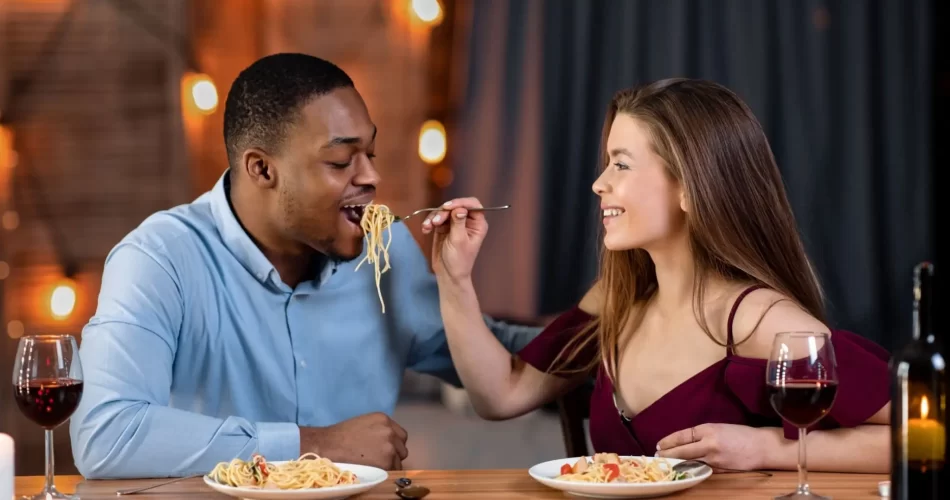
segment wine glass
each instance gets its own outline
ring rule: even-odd
[[[21,337],[18,345],[13,374],[14,396],[20,411],[29,419],[45,429],[45,487],[40,493],[23,499],[78,499],[78,497],[61,493],[54,487],[54,447],[53,430],[69,419],[79,404],[83,390],[83,378],[77,343],[72,335],[34,335]]]
[[[835,356],[829,333],[815,332],[782,332],[774,338],[766,375],[771,405],[782,418],[799,429],[798,487],[795,492],[774,498],[778,500],[807,499],[814,500],[825,500],[829,498],[811,492],[807,480],[806,453],[806,429],[819,421],[829,412],[835,401],[838,383]]]

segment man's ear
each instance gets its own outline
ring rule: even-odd
[[[251,183],[263,188],[271,188],[276,185],[277,177],[277,170],[272,160],[268,154],[259,148],[250,148],[245,150],[242,156],[242,169],[251,181]]]

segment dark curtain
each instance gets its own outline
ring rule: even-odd
[[[764,126],[781,169],[801,233],[827,293],[830,320],[834,327],[851,329],[891,348],[910,333],[912,269],[917,261],[935,258],[931,147],[932,0],[819,1],[743,0],[547,0],[538,5],[543,43],[531,45],[534,57],[541,61],[539,83],[541,137],[539,195],[532,219],[541,229],[535,233],[491,233],[489,239],[506,251],[482,255],[482,270],[515,251],[537,254],[536,270],[508,275],[508,282],[534,278],[535,314],[555,313],[573,305],[593,281],[600,246],[596,199],[590,188],[595,177],[600,130],[607,103],[615,90],[678,75],[714,80],[736,91],[750,106]],[[532,2],[471,2],[471,38],[496,45],[493,57],[475,44],[468,45],[469,71],[465,96],[478,95],[482,81],[517,80],[519,74],[539,70],[516,62],[532,59],[521,30],[537,21],[516,16]],[[499,183],[539,166],[513,162],[486,163],[462,160],[455,165],[467,177],[456,183],[455,192],[474,192],[467,180],[491,171]],[[500,109],[493,134],[533,121],[517,115],[527,110],[511,100],[522,92],[498,101],[464,101],[459,117],[463,121],[486,106]],[[505,62],[486,71],[489,56]],[[507,283],[490,283],[487,290],[503,289]]]
[[[537,310],[537,273],[542,271],[538,259],[541,227],[537,222],[541,205],[542,187],[539,180],[544,174],[542,160],[542,100],[540,90],[546,85],[542,80],[542,24],[545,0],[519,0],[515,1],[476,1],[460,5],[464,26],[459,31],[467,34],[465,42],[458,44],[455,59],[468,63],[456,66],[458,116],[450,129],[449,162],[454,166],[455,179],[447,194],[451,196],[477,196],[484,205],[513,205],[509,211],[488,214],[491,235],[484,243],[474,278],[484,310],[496,316],[510,318],[533,318]]]

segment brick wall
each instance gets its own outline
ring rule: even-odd
[[[378,127],[378,165],[384,178],[379,201],[404,214],[428,204],[427,168],[416,155],[417,130],[426,117],[428,31],[412,24],[405,13],[409,0],[228,0],[226,9],[220,0],[136,0],[151,18],[186,36],[198,64],[217,84],[220,106],[211,116],[197,117],[181,112],[180,79],[187,66],[180,50],[171,43],[163,43],[108,0],[75,0],[75,16],[54,59],[43,62],[44,73],[28,93],[17,97],[14,131],[20,159],[0,200],[9,200],[0,210],[14,210],[20,220],[15,230],[0,229],[0,260],[10,264],[10,276],[0,281],[0,379],[10,376],[17,340],[7,335],[7,325],[14,320],[28,333],[78,333],[94,311],[105,254],[150,213],[188,201],[211,187],[226,166],[222,135],[223,103],[228,87],[240,70],[259,56],[278,51],[301,51],[333,60],[352,75]],[[71,2],[67,0],[0,0],[0,108],[14,79],[34,67],[43,44]],[[13,434],[18,443],[17,474],[42,474],[42,431],[21,416],[12,403],[10,384],[0,383],[0,432]],[[63,277],[56,252],[63,252],[78,264],[76,309],[67,320],[53,320],[49,310],[49,292]],[[66,426],[57,430],[57,473],[74,473]]]
[[[70,3],[65,0],[2,0],[0,33],[6,89],[37,67],[43,70],[28,91],[5,100],[5,120],[12,120],[19,162],[10,174],[5,210],[16,212],[19,224],[11,230],[0,230],[0,259],[10,264],[10,276],[1,282],[3,293],[0,334],[0,377],[10,377],[17,340],[7,335],[9,321],[21,322],[26,333],[77,333],[94,310],[103,258],[116,242],[150,213],[188,199],[187,165],[184,161],[177,85],[183,68],[180,56],[125,17],[106,0],[78,0],[58,50],[48,59],[41,55],[45,42],[58,26]],[[42,431],[17,413],[8,384],[0,384],[0,430],[13,434],[18,443],[17,472],[31,474],[42,474]],[[79,265],[77,306],[70,318],[54,321],[48,307],[51,288],[64,277],[56,253],[61,252]],[[138,2],[160,21],[181,29],[184,1],[147,0]],[[57,432],[57,473],[74,472],[68,444],[68,430],[62,426]]]

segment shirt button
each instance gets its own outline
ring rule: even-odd
[[[304,368],[306,367],[306,362],[302,360],[299,363],[300,366]]]

